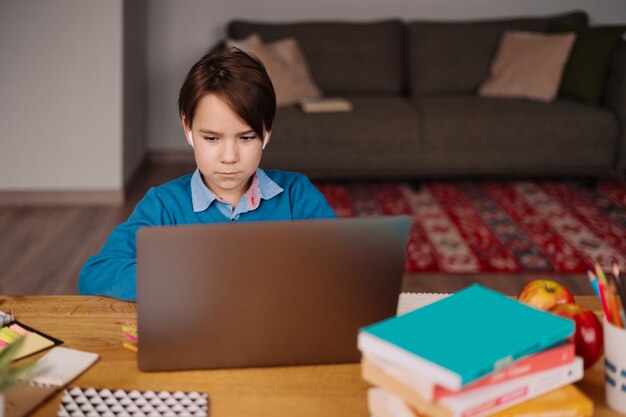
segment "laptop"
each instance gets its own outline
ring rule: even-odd
[[[339,219],[153,227],[141,228],[137,234],[137,266],[138,366],[141,371],[181,370],[342,363],[358,362],[357,335],[360,328],[395,315],[403,275],[410,222],[408,217],[379,217]]]

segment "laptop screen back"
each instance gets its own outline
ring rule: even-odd
[[[138,363],[141,370],[173,370],[357,362],[360,358],[356,341],[359,328],[395,314],[404,269],[410,219],[403,217],[381,217],[283,222],[244,223],[142,228],[137,235],[137,295],[139,346]]]

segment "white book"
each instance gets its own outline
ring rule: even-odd
[[[15,387],[5,393],[5,417],[22,417],[28,415],[38,405],[80,375],[95,363],[100,358],[98,354],[60,347],[56,347],[40,358],[36,363],[34,367],[25,377],[23,385]]]
[[[363,357],[363,362],[369,362],[371,363],[390,376],[409,387],[413,392],[427,401],[433,401],[435,388],[437,384],[423,375],[412,372],[407,372],[407,370],[381,358],[364,354]]]
[[[31,377],[26,383],[37,386],[52,386],[60,388],[71,381],[76,378],[95,363],[99,359],[99,354],[61,347],[56,347],[39,359],[36,363],[31,373],[27,374]]]
[[[371,416],[382,417],[417,417],[417,414],[411,409],[409,405],[402,400],[403,399],[380,388],[374,387],[368,390],[368,408]]]
[[[453,410],[455,417],[478,417],[485,416],[543,394],[554,389],[573,383],[582,379],[584,375],[583,359],[577,356],[573,363],[525,377],[471,391],[466,394],[442,399],[441,403]]]
[[[570,384],[516,405],[499,411],[491,415],[495,417],[593,417],[593,402],[576,388],[575,385]],[[368,393],[368,407],[371,415],[379,417],[421,417],[401,398],[381,388],[369,388]]]
[[[344,112],[351,111],[353,108],[352,103],[346,99],[340,98],[323,97],[319,98],[305,99],[300,101],[301,108],[306,113],[338,112]]]

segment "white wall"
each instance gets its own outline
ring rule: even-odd
[[[401,18],[405,20],[428,19],[479,19],[500,17],[554,14],[577,9],[585,10],[590,16],[591,24],[626,23],[626,0],[552,0],[548,1],[530,0],[358,0],[267,0],[263,1],[247,0],[186,0],[182,2],[167,0],[150,0],[148,6],[148,120],[148,150],[174,150],[187,149],[177,113],[178,91],[190,67],[213,45],[225,36],[226,23],[235,18],[265,21],[320,20],[374,20],[386,18]]]
[[[0,191],[75,190],[121,190],[123,185],[122,157],[122,0],[91,1],[75,0],[38,1],[34,0],[0,0]]]

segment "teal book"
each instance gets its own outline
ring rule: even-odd
[[[573,321],[526,305],[497,292],[477,284],[473,284],[455,294],[411,312],[379,322],[361,329],[358,336],[358,347],[362,353],[380,358],[417,373],[451,390],[458,390],[467,384],[503,367],[522,357],[538,352],[562,341],[574,333],[575,325]]]

